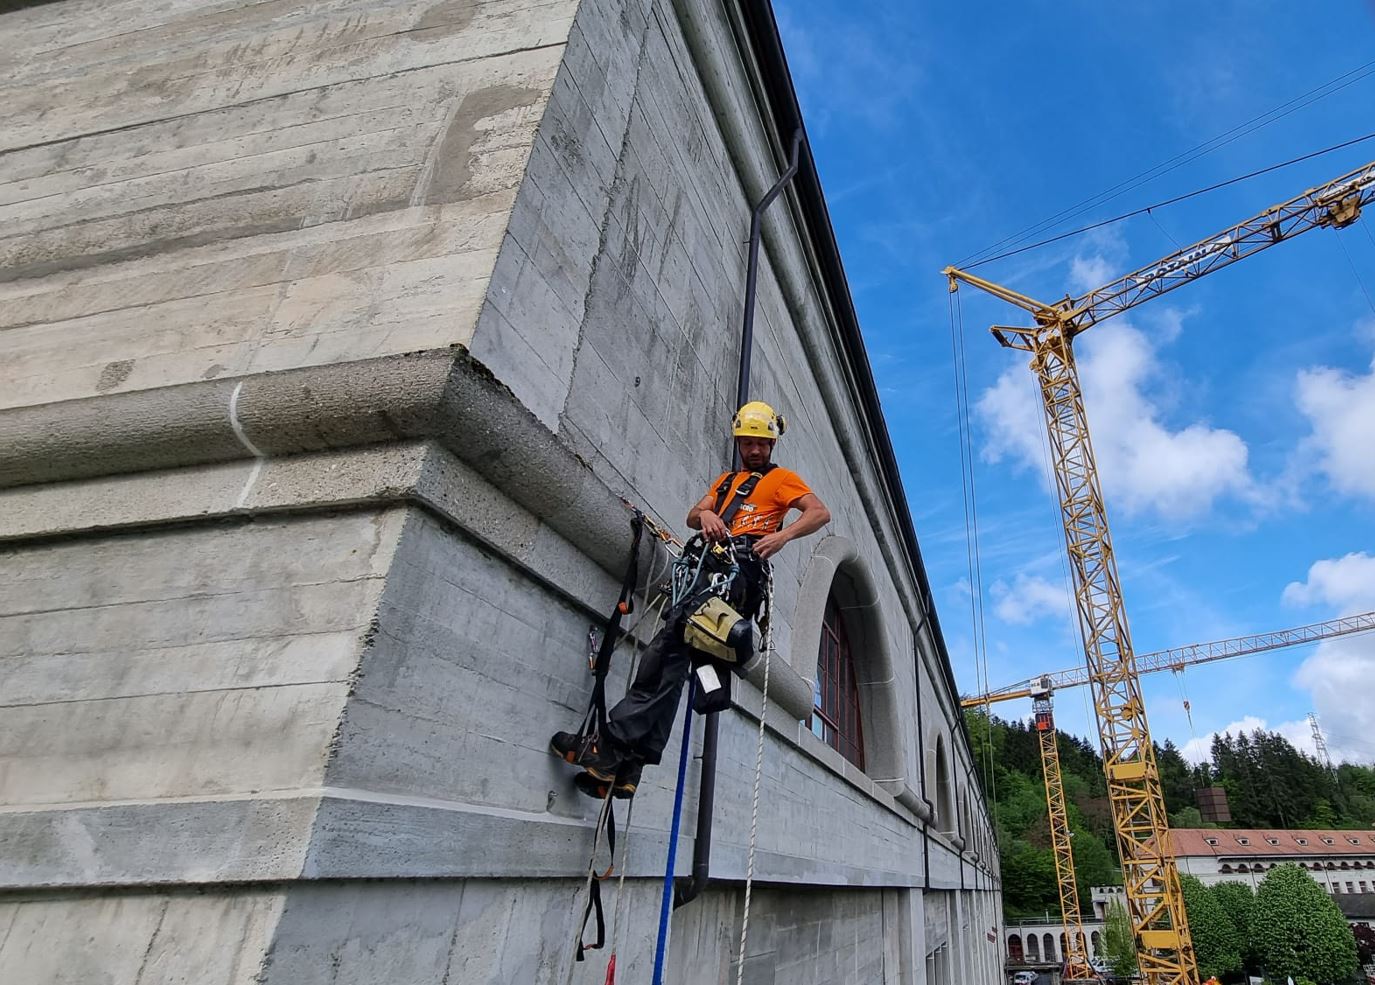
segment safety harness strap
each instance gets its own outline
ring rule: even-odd
[[[589,860],[589,873],[590,881],[588,902],[585,908],[578,936],[578,944],[576,954],[576,961],[585,961],[585,951],[603,948],[606,941],[606,930],[601,888],[601,882],[612,874],[614,866],[616,839],[614,810],[610,802],[610,792],[608,790],[606,808],[606,835],[612,863],[603,873],[596,872],[595,857],[595,845],[593,858]],[[592,943],[585,943],[584,939],[587,923],[594,914],[596,923],[596,940]]]
[[[740,472],[729,472],[718,485],[715,491],[716,497],[713,511],[717,514],[728,529],[744,503],[753,492],[759,481],[776,466],[771,463],[762,470],[753,472],[744,480],[727,502],[731,487]]]
[[[620,639],[622,619],[634,610],[633,594],[638,581],[639,554],[644,526],[643,515],[637,509],[632,516],[632,544],[629,559],[616,605],[604,622],[601,641],[590,668],[594,678],[588,711],[579,734],[585,738],[605,733],[607,721],[605,681],[610,668],[612,656]]]

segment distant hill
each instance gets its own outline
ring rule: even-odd
[[[1279,734],[1258,730],[1251,733],[1216,737],[1210,761],[1192,768],[1170,741],[1156,749],[1166,807],[1174,827],[1204,827],[1193,794],[1197,787],[1217,785],[1227,790],[1235,828],[1367,828],[1375,824],[1375,768],[1345,764],[1333,771],[1296,749]],[[965,713],[980,773],[995,821],[1001,855],[1005,913],[1010,919],[1059,912],[1037,734],[1029,725],[970,710]],[[1088,906],[1089,886],[1121,883],[1117,852],[1097,742],[1056,731],[1075,856],[1076,880],[1084,907]]]

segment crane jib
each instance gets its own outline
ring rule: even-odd
[[[1202,246],[1196,247],[1167,261],[1139,276],[1134,275],[1130,278],[1132,286],[1139,288],[1218,253],[1230,247],[1235,241],[1232,236],[1227,235]]]

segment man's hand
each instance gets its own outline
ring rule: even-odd
[[[699,515],[700,529],[705,540],[712,542],[721,542],[729,538],[728,528],[717,514],[709,510],[702,510]]]
[[[755,542],[753,550],[756,555],[763,559],[767,559],[776,553],[791,539],[791,535],[782,531],[776,531],[760,538]]]

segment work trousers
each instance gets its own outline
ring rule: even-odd
[[[697,659],[703,658],[683,640],[684,622],[701,599],[694,599],[669,609],[663,626],[651,641],[642,656],[635,676],[624,698],[611,709],[608,716],[609,739],[623,757],[651,765],[658,765],[672,730],[682,689]],[[758,609],[762,594],[764,563],[750,554],[729,600],[746,618],[752,618]]]
[[[692,668],[692,649],[683,641],[683,624],[687,614],[680,607],[670,611],[664,625],[651,641],[641,657],[637,672],[624,698],[611,709],[608,715],[609,739],[622,756],[652,765],[658,764],[671,733],[682,689]]]

